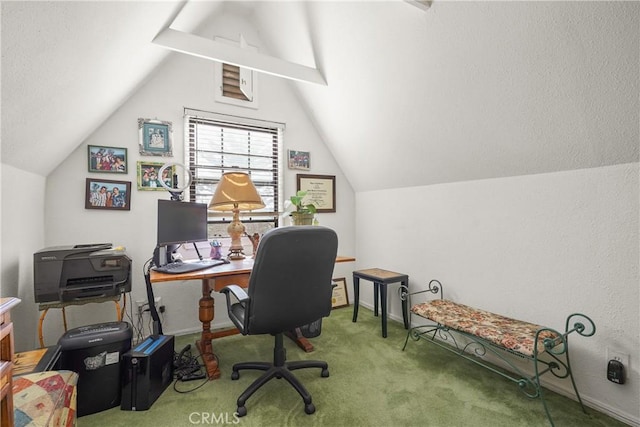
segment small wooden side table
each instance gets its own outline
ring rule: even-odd
[[[357,321],[359,302],[359,285],[360,279],[364,279],[373,282],[374,290],[374,315],[378,317],[378,301],[379,297],[382,310],[382,334],[383,338],[387,338],[387,284],[400,283],[401,287],[401,292],[404,294],[408,293],[409,279],[408,275],[378,268],[372,268],[353,272],[354,304],[353,322]],[[403,294],[402,303],[402,310],[405,330],[409,328],[408,309],[408,301]]]
[[[122,294],[119,294],[114,296],[90,298],[65,302],[61,302],[43,303],[39,304],[38,308],[42,313],[39,320],[38,329],[38,334],[40,347],[44,348],[43,325],[48,310],[54,308],[58,308],[62,310],[63,323],[65,333],[67,330],[67,324],[65,307],[73,305],[84,305],[90,303],[100,303],[112,301],[115,303],[117,315],[117,321],[122,321],[123,310],[121,310],[119,302]],[[126,306],[126,294],[124,294],[125,304]]]

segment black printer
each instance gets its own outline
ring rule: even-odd
[[[109,243],[50,247],[40,250],[34,254],[34,294],[36,303],[67,302],[91,298],[113,296],[131,291],[131,260],[121,247],[115,248]]]

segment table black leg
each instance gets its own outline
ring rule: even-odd
[[[353,276],[354,299],[354,306],[353,317],[352,321],[355,322],[357,321],[358,312],[359,304],[359,277]]]
[[[375,282],[373,283],[374,289],[374,315],[377,317],[379,313],[379,290],[380,286],[379,283]]]
[[[409,328],[408,302],[407,296],[408,284],[408,280],[405,282],[401,282],[401,286],[403,286],[402,291],[402,301],[401,299],[403,318],[405,330]]]
[[[382,334],[383,338],[387,338],[387,288],[385,283],[379,283],[382,311]]]

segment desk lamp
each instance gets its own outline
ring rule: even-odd
[[[217,211],[233,211],[233,218],[227,229],[231,239],[231,245],[228,257],[232,260],[237,260],[245,258],[241,241],[241,236],[245,234],[245,227],[239,219],[239,214],[240,210],[251,210],[263,208],[265,205],[252,182],[248,174],[244,172],[227,172],[222,175],[221,179],[209,204],[209,209]]]

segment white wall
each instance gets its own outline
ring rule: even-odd
[[[357,267],[362,268],[375,266],[409,274],[412,291],[425,288],[430,278],[442,281],[446,298],[462,303],[557,329],[563,329],[566,316],[577,311],[592,317],[597,327],[597,334],[590,338],[571,336],[572,360],[579,389],[585,401],[626,420],[640,421],[638,405],[640,398],[639,274],[638,221],[639,210],[638,163],[607,167],[545,174],[358,193],[356,199]],[[627,385],[612,384],[605,377],[607,347],[631,355]],[[402,318],[397,294],[392,292],[391,313],[397,319]],[[372,291],[361,285],[361,298],[367,305],[372,306]],[[571,384],[554,382],[554,386],[568,391]],[[379,209],[382,200],[386,209]]]
[[[136,189],[136,164],[137,160],[154,161],[183,161],[183,107],[262,119],[285,123],[283,162],[286,149],[311,151],[312,169],[307,173],[336,175],[337,187],[337,213],[319,214],[320,224],[336,229],[340,239],[340,253],[354,255],[354,199],[352,189],[297,102],[286,80],[259,74],[259,109],[255,110],[214,102],[214,62],[174,53],[139,90],[49,176],[47,183],[46,245],[110,242],[125,246],[128,254],[133,260],[133,300],[146,299],[142,265],[151,257],[156,241],[156,199],[170,199],[168,192],[140,191]],[[154,286],[155,296],[162,296],[166,309],[163,326],[165,334],[202,330],[198,318],[198,300],[201,295],[201,282],[192,281],[159,284]],[[84,208],[85,181],[87,177],[132,181],[131,210],[125,212],[88,210]],[[141,117],[172,121],[173,125],[174,157],[169,159],[139,155],[137,119]],[[87,144],[126,147],[128,151],[128,171],[126,175],[87,173]],[[249,44],[261,46],[259,38],[245,21],[230,16],[213,23],[210,34],[231,39],[238,39],[237,29],[241,28]],[[70,327],[112,320],[114,316],[112,304],[102,304],[94,307],[74,307],[68,315]],[[214,293],[217,308],[212,328],[231,326],[225,311],[224,299]],[[45,324],[45,337],[49,345],[62,333],[61,323],[53,320],[56,313],[52,313]],[[288,170],[285,165],[284,194],[286,198],[295,192],[296,180],[295,174],[302,171]],[[348,277],[349,264],[336,266],[335,277]]]
[[[37,321],[39,313],[34,302],[33,285],[33,254],[44,246],[44,220],[45,178],[41,176],[3,164],[1,174],[2,213],[1,218],[1,243],[2,247],[0,293],[2,297],[19,297],[23,302],[11,311],[15,332],[15,347],[18,352],[37,348]]]

